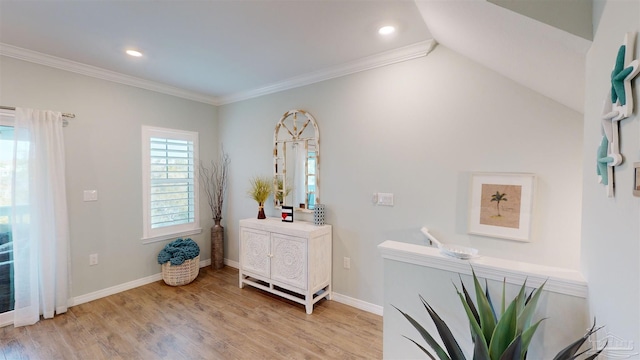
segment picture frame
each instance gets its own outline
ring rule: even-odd
[[[536,178],[535,174],[525,173],[471,173],[470,190],[468,233],[485,236],[526,242],[530,242],[531,225]]]
[[[292,206],[282,206],[282,213],[281,211],[282,221],[285,222],[293,222],[294,210]]]

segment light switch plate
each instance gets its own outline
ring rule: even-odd
[[[393,193],[378,193],[377,199],[377,203],[378,205],[387,206],[393,206],[394,204],[394,197]]]
[[[90,201],[97,201],[98,199],[98,195],[97,190],[84,190],[83,197],[83,199],[85,202]]]

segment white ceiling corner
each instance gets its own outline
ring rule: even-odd
[[[591,45],[590,41],[483,0],[469,1],[425,1],[417,0],[416,4],[435,40],[447,47],[501,74],[580,113],[584,112],[584,86],[586,53]]]
[[[222,97],[217,100],[219,105],[240,101],[282,91],[307,85],[351,74],[397,63],[425,56],[431,52],[437,43],[432,39],[385,52],[353,61],[292,78],[257,89]]]

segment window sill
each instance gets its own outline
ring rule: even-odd
[[[160,235],[148,237],[144,237],[141,239],[144,244],[148,244],[162,241],[175,238],[202,233],[202,228],[197,228],[193,229],[179,232]]]

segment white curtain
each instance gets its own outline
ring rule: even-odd
[[[16,108],[14,131],[14,175],[12,185],[12,226],[14,253],[14,282],[15,296],[14,327],[37,323],[41,314],[46,318],[52,318],[54,314],[66,312],[69,296],[69,243],[65,180],[64,146],[62,129],[63,123],[61,113],[57,112]]]

